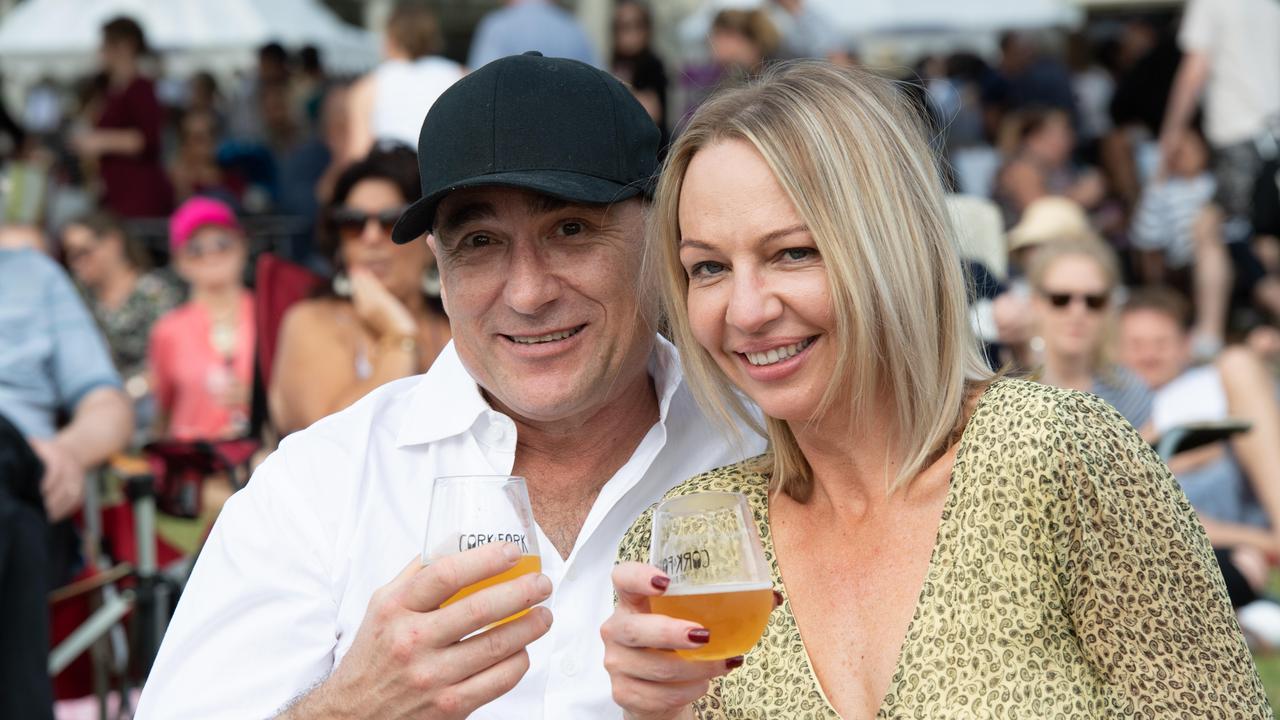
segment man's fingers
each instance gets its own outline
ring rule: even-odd
[[[550,596],[552,589],[550,579],[540,573],[533,573],[488,587],[433,612],[432,632],[436,643],[443,644],[453,642],[542,602]]]
[[[490,543],[477,548],[445,557],[421,568],[409,581],[401,594],[401,604],[408,609],[419,612],[427,612],[435,609],[463,588],[499,574],[514,567],[520,556],[519,548],[511,543]]]
[[[663,615],[644,613],[616,614],[602,626],[601,633],[606,641],[632,648],[651,648],[663,650],[694,649],[705,645],[709,640],[709,632],[696,623]]]
[[[649,598],[663,594],[669,582],[669,578],[654,566],[637,562],[625,562],[616,565],[612,573],[612,579],[619,606],[631,611],[642,613],[649,611]]]
[[[529,670],[529,658],[527,652],[522,649],[484,670],[454,685],[450,693],[453,697],[447,703],[467,712],[488,703],[510,691]]]
[[[522,617],[480,633],[446,649],[444,660],[447,666],[443,680],[449,683],[460,682],[525,650],[528,645],[542,636],[550,629],[552,622],[552,612],[544,607],[536,607]]]

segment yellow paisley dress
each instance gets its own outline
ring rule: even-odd
[[[1166,467],[1115,410],[1093,396],[1018,380],[1001,380],[984,390],[961,438],[929,568],[889,687],[876,718],[1272,718],[1268,701],[1228,601],[1221,575],[1199,522]],[[809,662],[787,600],[771,617],[762,641],[745,657],[745,665],[717,681],[695,707],[700,719],[837,719]],[[769,477],[748,461],[694,477],[671,490],[668,497],[703,491],[739,491],[749,497],[775,586],[785,597],[768,526]],[[620,545],[620,559],[648,561],[652,509],[635,521]]]

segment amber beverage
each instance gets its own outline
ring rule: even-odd
[[[688,588],[683,592],[669,593],[649,599],[652,612],[697,623],[710,632],[710,642],[700,648],[675,650],[682,658],[693,660],[718,660],[743,655],[754,647],[763,633],[774,604],[772,586],[768,583],[745,583],[733,585]]]
[[[460,590],[441,604],[442,608],[465,598],[479,591],[524,575],[541,572],[541,560],[539,555],[525,555],[520,558],[514,567],[503,572],[468,586]],[[493,627],[512,621],[526,614],[530,610],[526,609],[488,626]]]

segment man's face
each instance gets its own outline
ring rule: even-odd
[[[1190,343],[1186,334],[1175,319],[1164,313],[1148,309],[1134,309],[1124,313],[1121,319],[1118,345],[1121,362],[1141,377],[1150,388],[1157,389],[1178,377],[1189,364],[1191,359]]]
[[[548,422],[589,418],[644,375],[654,335],[636,296],[642,248],[642,202],[636,198],[609,206],[575,205],[527,191],[493,186],[455,191],[438,205],[436,234],[430,240],[440,266],[444,304],[450,319],[455,346],[466,369],[502,408],[527,421]]]

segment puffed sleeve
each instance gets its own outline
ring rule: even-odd
[[[1152,717],[1272,718],[1268,700],[1228,600],[1222,576],[1200,523],[1166,466],[1114,409],[1092,396],[1072,393],[1059,403],[1053,452],[1060,460],[1055,506],[1054,541],[1058,577],[1075,633],[1094,672],[1108,684],[1111,708],[1125,716]]]

